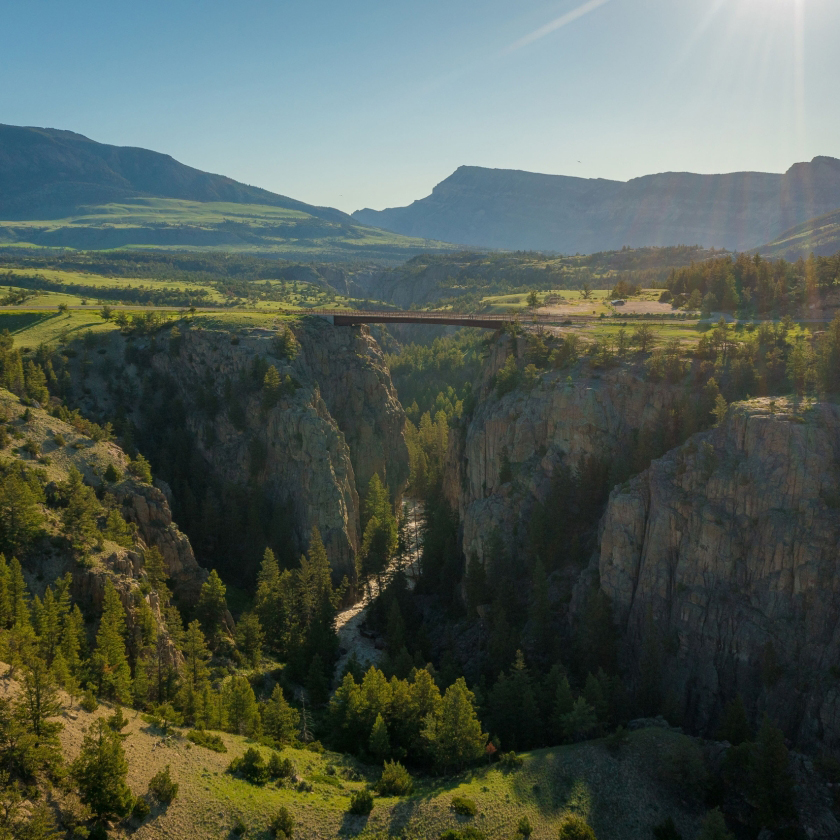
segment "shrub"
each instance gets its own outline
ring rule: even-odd
[[[529,819],[526,815],[520,818],[518,825],[518,832],[524,837],[529,837],[532,833],[532,827]]]
[[[357,815],[369,815],[373,808],[373,797],[371,793],[368,789],[363,789],[352,794],[349,807],[349,813]]]
[[[559,840],[597,840],[595,833],[584,817],[576,814],[567,814],[564,818],[559,830],[558,836]]]
[[[272,820],[269,826],[269,830],[273,836],[285,840],[292,837],[294,826],[294,819],[285,807],[281,807]]]
[[[227,771],[233,774],[240,775],[249,782],[260,785],[265,783],[268,779],[268,768],[260,752],[251,746],[242,757],[234,759],[230,764]]]
[[[231,832],[236,836],[243,836],[247,831],[247,826],[244,822],[241,816],[235,816],[231,830]]]
[[[476,815],[477,809],[475,802],[467,798],[459,796],[454,796],[451,802],[451,807],[457,814],[471,817]]]
[[[187,736],[190,741],[198,745],[219,753],[227,753],[227,748],[219,735],[207,732],[203,730],[191,730]]]
[[[473,826],[467,826],[461,829],[450,829],[443,832],[440,836],[440,840],[485,840],[485,834]]]
[[[144,483],[152,484],[152,476],[150,464],[140,453],[136,458],[130,462],[128,468],[129,472],[137,479]]]
[[[499,764],[505,769],[517,769],[523,766],[524,760],[513,751],[502,754]]]
[[[149,813],[151,808],[144,798],[138,797],[135,801],[131,814],[132,818],[140,822],[142,822]]]
[[[618,726],[616,730],[605,739],[605,744],[608,750],[614,754],[618,754],[629,742],[629,737],[627,732],[623,726]]]
[[[689,737],[680,736],[665,749],[660,756],[659,771],[662,781],[678,794],[691,796],[701,800],[708,786],[709,779],[702,752],[698,744]]]
[[[282,758],[279,752],[273,751],[271,755],[267,766],[269,777],[273,779],[284,778],[289,778],[295,774],[295,766],[289,758]]]
[[[149,795],[153,797],[163,804],[168,805],[174,800],[177,795],[179,787],[178,783],[173,781],[170,774],[170,765],[166,765],[163,769],[153,776],[149,783],[148,790]]]
[[[413,781],[411,776],[404,766],[400,763],[396,761],[391,762],[387,761],[384,764],[383,771],[379,781],[376,786],[377,792],[383,796],[406,796],[412,793],[413,789]]]
[[[85,711],[91,713],[95,711],[98,707],[98,703],[97,699],[91,690],[84,691],[84,693],[80,702],[80,707]]]
[[[61,447],[65,446],[66,442],[64,436],[59,433],[53,435],[53,440],[57,447]]]
[[[120,480],[121,475],[114,465],[113,463],[110,463],[105,471],[104,476],[105,480],[110,483],[114,483]]]

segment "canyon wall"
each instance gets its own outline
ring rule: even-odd
[[[474,554],[483,562],[490,538],[499,535],[512,549],[521,544],[527,532],[527,520],[536,502],[545,500],[555,468],[564,462],[575,468],[587,456],[612,457],[630,433],[653,423],[672,398],[670,387],[643,381],[631,365],[604,372],[589,371],[572,379],[568,370],[544,372],[531,387],[519,387],[500,397],[493,388],[494,377],[511,353],[522,355],[523,342],[503,336],[492,347],[477,394],[475,410],[464,427],[451,434],[444,488],[450,503],[459,513],[462,524],[462,547],[467,559]],[[502,481],[505,458],[511,463],[512,481]]]
[[[612,494],[601,527],[600,549],[595,561],[602,590],[608,595],[628,650],[637,660],[659,644],[661,690],[679,701],[686,719],[701,729],[715,726],[723,703],[739,693],[756,716],[767,710],[800,744],[821,741],[834,748],[840,747],[840,500],[840,406],[821,403],[795,412],[783,401],[757,400],[733,406],[719,428],[692,438]]]
[[[335,328],[317,317],[291,324],[291,353],[277,344],[286,322],[274,328],[246,327],[236,330],[203,326],[201,320],[149,336],[128,338],[115,334],[108,339],[107,356],[112,360],[110,371],[87,370],[87,392],[78,399],[88,415],[114,417],[128,390],[149,389],[149,376],[155,377],[150,400],[178,401],[182,409],[178,416],[197,447],[200,463],[196,465],[228,485],[261,489],[266,498],[283,505],[289,513],[295,542],[305,549],[315,526],[320,532],[336,575],[355,576],[355,556],[361,544],[360,505],[374,472],[384,479],[395,499],[400,496],[408,477],[408,455],[403,433],[405,419],[382,354],[366,328]],[[273,399],[267,399],[262,377],[270,365],[277,369],[282,383]],[[131,418],[140,428],[158,423],[154,412],[135,410]],[[155,507],[139,502],[139,521]]]

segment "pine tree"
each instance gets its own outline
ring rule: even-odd
[[[381,714],[377,714],[375,721],[372,728],[368,744],[368,748],[372,756],[380,763],[391,753],[391,744],[387,726]]]
[[[262,708],[262,725],[264,733],[279,743],[289,743],[295,738],[300,726],[300,714],[286,700],[282,688],[276,684],[269,700]]]
[[[224,694],[226,711],[229,730],[240,735],[251,735],[258,729],[259,717],[258,709],[253,689],[245,676],[234,676],[225,686]]]
[[[227,611],[226,595],[226,588],[215,570],[212,570],[207,580],[202,586],[196,611],[211,648],[215,650],[219,645],[222,633],[225,628],[225,619]]]
[[[103,606],[93,659],[93,665],[98,692],[101,696],[127,704],[131,699],[131,675],[125,648],[126,625],[123,605],[110,579],[106,579]]]
[[[45,519],[39,505],[43,500],[43,495],[17,471],[13,471],[0,478],[0,550],[12,552],[23,551],[40,533]]]
[[[179,702],[188,720],[195,721],[200,717],[201,705],[201,699],[209,682],[209,670],[207,664],[211,656],[198,620],[194,620],[188,625],[182,651],[184,663],[181,673],[181,684],[179,694]]]
[[[237,647],[245,659],[247,664],[254,668],[258,667],[262,654],[264,636],[259,619],[255,613],[244,613],[236,624],[236,641]]]
[[[59,698],[56,684],[52,673],[44,660],[35,655],[24,670],[20,707],[20,712],[31,732],[43,741],[49,740],[61,728],[61,724],[49,719],[59,715],[62,707]]]
[[[100,718],[91,725],[84,738],[81,751],[72,768],[81,799],[89,807],[96,818],[101,820],[113,817],[123,817],[129,812],[134,798],[126,783],[128,767],[120,735],[109,727],[106,721]]]
[[[552,727],[556,742],[560,742],[564,737],[564,722],[566,715],[572,712],[574,705],[574,699],[568,679],[564,674],[559,683],[554,700],[552,712]]]
[[[62,517],[63,530],[76,551],[85,551],[100,543],[102,536],[97,525],[97,519],[101,512],[101,508],[92,488],[83,483],[82,475],[75,467],[71,467],[64,488],[67,499],[67,506],[64,510]]]
[[[436,718],[426,718],[424,734],[430,745],[431,751],[437,764],[442,768],[455,767],[461,768],[483,756],[487,737],[482,731],[475,709],[475,695],[467,688],[464,678],[460,677],[447,690],[442,701],[439,714]]]

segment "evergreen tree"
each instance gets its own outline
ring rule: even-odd
[[[71,467],[63,489],[68,502],[62,516],[62,524],[64,532],[75,550],[79,552],[87,550],[100,543],[102,536],[98,528],[97,521],[102,509],[92,488],[83,483],[82,475],[75,467]]]
[[[259,619],[255,613],[245,613],[240,617],[236,627],[236,643],[246,662],[250,667],[255,668],[259,665],[262,654],[264,636]]]
[[[131,699],[131,674],[126,654],[125,641],[126,630],[124,609],[121,601],[110,579],[106,579],[102,614],[96,638],[96,645],[93,657],[93,667],[98,695],[127,704]]]
[[[389,756],[391,751],[391,744],[387,726],[380,712],[376,717],[372,728],[368,744],[368,748],[370,753],[379,763],[383,762],[385,758]]]
[[[226,627],[225,621],[227,610],[226,597],[226,588],[215,570],[212,570],[207,580],[202,586],[196,611],[202,627],[212,650],[216,649],[220,643],[222,634]]]
[[[201,700],[209,683],[209,670],[207,664],[210,658],[210,652],[198,621],[194,620],[188,625],[182,650],[184,664],[181,673],[181,683],[179,693],[179,702],[187,719],[194,722],[200,717],[201,707]]]
[[[61,714],[61,705],[54,677],[45,661],[35,655],[24,670],[19,712],[26,722],[27,728],[42,741],[49,741],[61,728],[61,723],[49,720]]]
[[[475,697],[461,676],[445,692],[438,716],[426,718],[424,733],[436,762],[441,768],[456,767],[461,768],[483,756],[487,737],[482,731],[475,709]]]
[[[34,486],[33,482],[27,481],[18,471],[14,470],[0,477],[0,551],[16,552],[26,549],[40,534],[44,520],[44,515],[38,505],[43,502],[43,494]]]
[[[102,717],[93,723],[85,735],[80,754],[73,765],[72,771],[77,784],[80,797],[98,820],[128,815],[134,798],[126,783],[128,767],[120,735],[109,727],[106,721]]]
[[[234,676],[224,685],[224,695],[228,730],[241,735],[252,735],[259,727],[259,713],[254,692],[247,678],[243,676]]]
[[[300,726],[300,714],[286,700],[282,688],[276,685],[268,702],[263,705],[261,712],[263,733],[280,743],[289,743],[295,738]]]

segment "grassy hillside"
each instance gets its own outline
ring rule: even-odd
[[[156,805],[143,821],[134,819],[108,833],[110,837],[132,836],[141,840],[186,837],[202,840],[229,836],[238,818],[246,828],[246,837],[268,838],[268,825],[281,806],[287,808],[295,820],[295,839],[341,837],[397,837],[436,840],[445,830],[474,826],[488,838],[516,838],[519,821],[526,816],[533,829],[532,838],[554,838],[565,814],[574,812],[588,818],[600,840],[626,840],[649,835],[650,829],[670,815],[686,837],[694,836],[705,812],[702,803],[674,793],[676,766],[698,746],[694,740],[667,729],[652,728],[633,732],[619,752],[610,751],[603,740],[524,753],[522,767],[508,771],[497,763],[445,777],[415,777],[415,792],[407,797],[376,797],[369,817],[348,814],[351,794],[377,782],[381,770],[339,753],[306,749],[301,745],[283,748],[280,756],[293,762],[294,777],[257,786],[226,771],[229,763],[256,743],[238,735],[217,732],[227,752],[221,753],[191,743],[184,728],[171,728],[169,737],[148,717],[127,709],[128,724],[122,731],[129,770],[127,782],[135,795],[145,794],[151,777],[168,765],[179,790],[170,806]],[[64,757],[69,763],[78,755],[85,730],[97,719],[110,716],[115,708],[107,703],[88,713],[64,695],[61,740]],[[0,696],[15,696],[20,687],[1,663]],[[455,795],[471,800],[476,806],[475,817],[457,815],[451,807]],[[267,760],[272,750],[256,745]]]
[[[0,244],[106,249],[131,247],[184,248],[209,248],[325,259],[379,259],[396,263],[424,250],[438,250],[445,245],[383,232],[353,220],[350,216],[333,208],[318,207],[185,165],[164,154],[144,149],[106,145],[69,131],[0,125]]]
[[[840,209],[788,229],[776,239],[758,250],[762,255],[772,258],[784,258],[788,260],[795,260],[807,257],[812,253],[818,256],[831,256],[840,251]]]
[[[136,197],[113,203],[82,206],[58,218],[0,221],[0,244],[19,246],[29,245],[81,249],[145,248],[181,250],[201,248],[255,254],[269,254],[297,259],[402,261],[424,251],[454,250],[454,246],[428,240],[403,236],[356,223],[349,218],[322,218],[299,209],[227,202],[202,202],[168,198]]]

